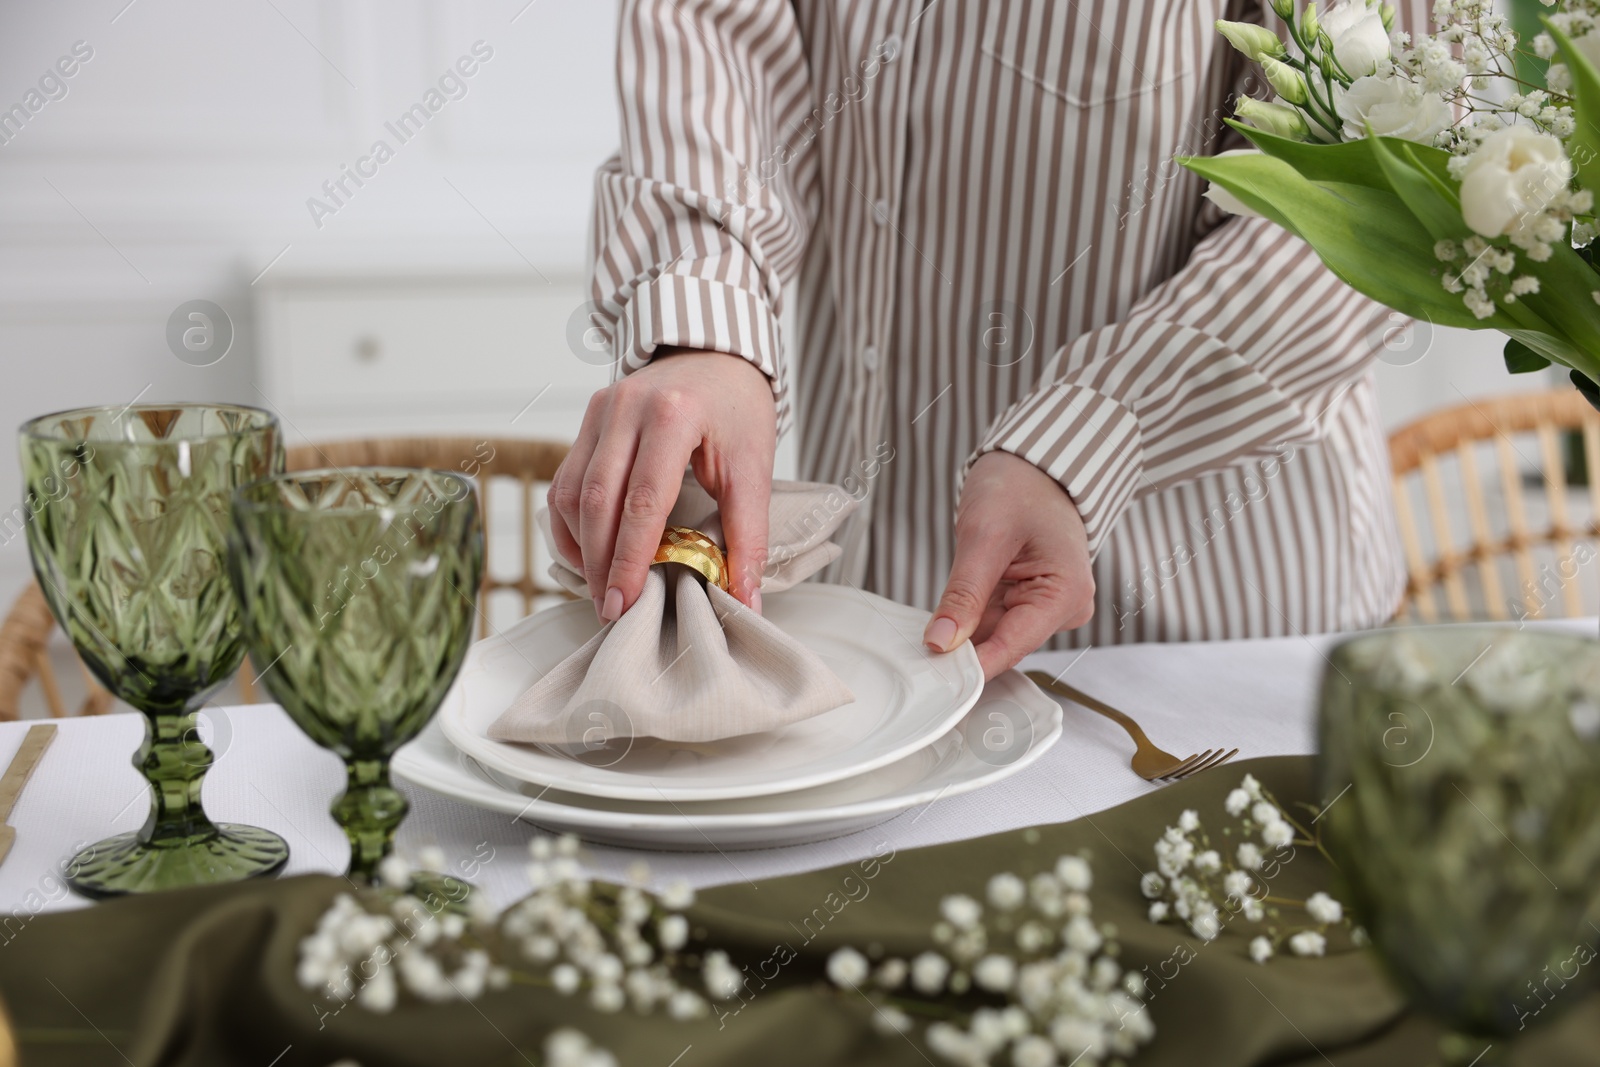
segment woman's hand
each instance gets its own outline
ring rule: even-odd
[[[936,651],[948,651],[971,637],[987,680],[1012,667],[1055,632],[1083,625],[1093,614],[1094,587],[1084,527],[1072,498],[1049,476],[1024,459],[999,451],[986,453],[975,462],[964,483],[955,521],[956,545],[950,576],[938,608],[926,629],[923,640]]]
[[[692,462],[695,477],[719,505],[732,576],[731,593],[759,612],[759,587],[767,550],[769,502],[776,440],[776,410],[766,374],[743,358],[718,352],[676,350],[657,354],[646,366],[596,393],[589,403],[576,442],[555,475],[549,493],[552,532],[560,553],[584,573],[602,621],[616,620],[639,596],[687,467]]]

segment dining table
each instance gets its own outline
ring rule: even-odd
[[[1042,670],[1132,715],[1157,743],[1181,756],[1220,746],[1240,749],[1237,759],[1313,752],[1317,686],[1330,636],[1288,637],[1274,639],[1120,646],[1035,653],[1020,668]],[[874,828],[815,844],[766,850],[649,853],[647,862],[660,882],[685,879],[698,888],[772,878],[859,861],[885,842],[898,850],[977,837],[1026,826],[1059,823],[1092,815],[1164,786],[1137,778],[1128,767],[1132,744],[1119,727],[1090,711],[1065,702],[1064,736],[1038,763],[1015,776],[967,795],[934,800]],[[0,913],[85,907],[90,902],[62,888],[60,874],[76,850],[111,833],[137,829],[146,817],[147,786],[129,762],[144,725],[136,714],[60,720],[60,731],[12,813],[17,838],[11,855],[0,867]],[[344,784],[343,762],[304,735],[276,704],[211,707],[201,714],[203,738],[216,754],[205,782],[204,804],[214,819],[267,827],[288,840],[291,852],[284,876],[343,871],[349,849],[327,809]],[[538,828],[505,815],[464,805],[401,782],[412,807],[396,838],[402,856],[432,845],[442,849],[451,869],[469,864],[473,882],[501,907],[527,891],[521,861]],[[620,879],[641,852],[598,845],[585,848],[585,861],[597,877]],[[28,728],[21,722],[0,724],[0,765],[9,760]]]
[[[906,892],[939,895],[926,883],[934,872],[950,887],[991,872],[967,869],[974,862],[1003,863],[1017,851],[1078,842],[1095,851],[1099,886],[1121,885],[1130,899],[1117,917],[1130,953],[1154,952],[1139,939],[1154,936],[1132,886],[1155,862],[1150,848],[1181,806],[1219,805],[1247,770],[1285,790],[1309,790],[1320,684],[1337,635],[1290,635],[1265,639],[1110,646],[1030,654],[1018,669],[1041,670],[1133,716],[1158,745],[1181,756],[1221,746],[1240,750],[1236,758],[1177,784],[1142,780],[1128,766],[1133,745],[1120,726],[1066,700],[1064,734],[1035,764],[1009,778],[962,796],[939,797],[868,829],[811,844],[742,850],[654,851],[585,843],[579,860],[597,880],[623,881],[642,859],[655,885],[686,879],[734,931],[745,931],[744,909],[767,909],[871,857],[893,856]],[[121,1030],[99,1024],[87,990],[110,988],[86,971],[20,975],[16,966],[49,967],[63,950],[45,951],[35,924],[66,945],[115,943],[131,923],[166,924],[178,938],[197,903],[165,906],[149,898],[95,904],[69,891],[62,872],[76,850],[111,833],[139,828],[148,806],[144,783],[128,760],[145,726],[134,713],[66,719],[11,814],[17,841],[0,868],[0,991],[16,1010],[17,989],[56,1021],[29,1036],[30,1019],[16,1018],[27,1063],[130,1062],[135,1044],[160,1063],[257,1062],[263,1067],[336,1062],[322,1047],[330,1017],[317,1018],[308,992],[278,1062],[269,1037],[247,1054],[218,1053],[221,1030],[196,1021],[219,1008],[196,991],[206,967],[165,954],[157,969],[187,993],[148,994],[167,1014],[160,1037],[141,1032],[151,1007],[121,1008]],[[1384,983],[1368,953],[1356,951],[1318,960],[1287,959],[1257,970],[1237,944],[1201,962],[1224,973],[1152,999],[1158,1038],[1133,1064],[1423,1064],[1436,1034]],[[212,818],[269,827],[290,843],[289,864],[276,880],[247,890],[262,908],[296,884],[314,884],[321,904],[340,890],[349,849],[327,810],[345,783],[342,762],[307,738],[275,704],[207,707],[200,721],[216,760],[205,782],[205,805]],[[622,1061],[682,1067],[711,1063],[931,1063],[912,1042],[878,1043],[867,1026],[836,1030],[812,1017],[779,1018],[774,998],[737,1043],[706,1037],[660,1038],[659,1058],[636,1056],[641,1023],[600,1019],[597,1039],[612,1033],[627,1052]],[[397,836],[397,852],[411,858],[434,846],[498,908],[526,896],[528,845],[549,832],[509,815],[474,808],[401,781],[412,809]],[[459,1062],[538,1063],[534,1043],[516,1033],[528,1010],[454,1005]],[[1600,1062],[1600,1000],[1592,997],[1562,1018],[1536,1063]],[[343,1064],[425,1063],[438,1026],[402,1045],[376,1021],[349,1022],[346,1037],[367,1050]],[[867,929],[892,940],[899,922],[933,923],[933,910],[915,916],[906,900],[887,901]],[[286,972],[285,954],[307,930],[282,929],[248,952]],[[0,766],[20,746],[29,722],[0,723]],[[813,1058],[781,1048],[783,1035],[817,1042]],[[1594,634],[1596,619],[1531,624]],[[126,969],[126,983],[142,981],[140,965],[112,956],[103,967]],[[1228,1011],[1207,1000],[1230,981],[1235,991]],[[52,1040],[54,1031],[81,1033],[82,1044]],[[769,1044],[759,1058],[748,1042],[759,1032]],[[290,911],[302,925],[314,922],[315,911]],[[587,1009],[572,1005],[561,1017],[587,1018]],[[180,891],[202,902],[218,890]],[[1204,1056],[1193,1052],[1195,1039],[1212,1043]],[[1184,933],[1166,926],[1163,945]],[[1141,813],[1133,831],[1121,814]],[[60,1005],[40,979],[57,984]],[[91,908],[85,917],[52,914]],[[294,988],[281,974],[274,989]]]

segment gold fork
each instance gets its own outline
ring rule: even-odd
[[[1121,726],[1135,742],[1136,751],[1131,760],[1132,770],[1146,780],[1178,780],[1225,762],[1232,758],[1239,750],[1209,749],[1183,760],[1155,746],[1136,722],[1125,714],[1097,699],[1040,671],[1026,671],[1026,676],[1041,688],[1051,691],[1112,720]]]
[[[16,830],[9,823],[10,814],[22,790],[57,732],[56,723],[46,723],[30,726],[16,754],[0,779],[0,863],[8,856],[15,840]]]

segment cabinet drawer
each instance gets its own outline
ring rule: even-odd
[[[569,348],[567,327],[586,297],[581,279],[573,277],[544,282],[452,279],[446,282],[392,280],[317,284],[299,281],[263,295],[263,378],[272,401],[302,412],[394,408],[469,409],[508,395],[531,397],[548,386],[552,399],[584,396],[608,382],[608,368],[580,358]]]

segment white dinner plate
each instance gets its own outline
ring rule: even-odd
[[[487,768],[453,747],[436,721],[394,756],[392,770],[407,781],[464,803],[513,816],[556,832],[575,834],[594,843],[672,851],[703,851],[777,847],[818,841],[862,830],[916,807],[963,794],[1014,775],[1037,761],[1062,735],[1062,708],[1015,670],[994,678],[962,721],[930,745],[870,773],[795,792],[732,800],[675,803],[634,803],[568,793],[516,781]]]
[[[929,652],[920,640],[929,614],[851,587],[808,583],[765,599],[764,616],[816,653],[855,693],[855,701],[781,729],[706,743],[671,742],[652,738],[616,738],[589,748],[497,742],[487,736],[489,726],[539,677],[589,640],[600,628],[589,602],[566,603],[526,618],[502,634],[474,644],[437,718],[450,742],[491,769],[519,781],[586,795],[638,802],[726,800],[807,789],[886,766],[933,742],[963,718],[983,689],[982,670],[969,642],[946,654]]]

